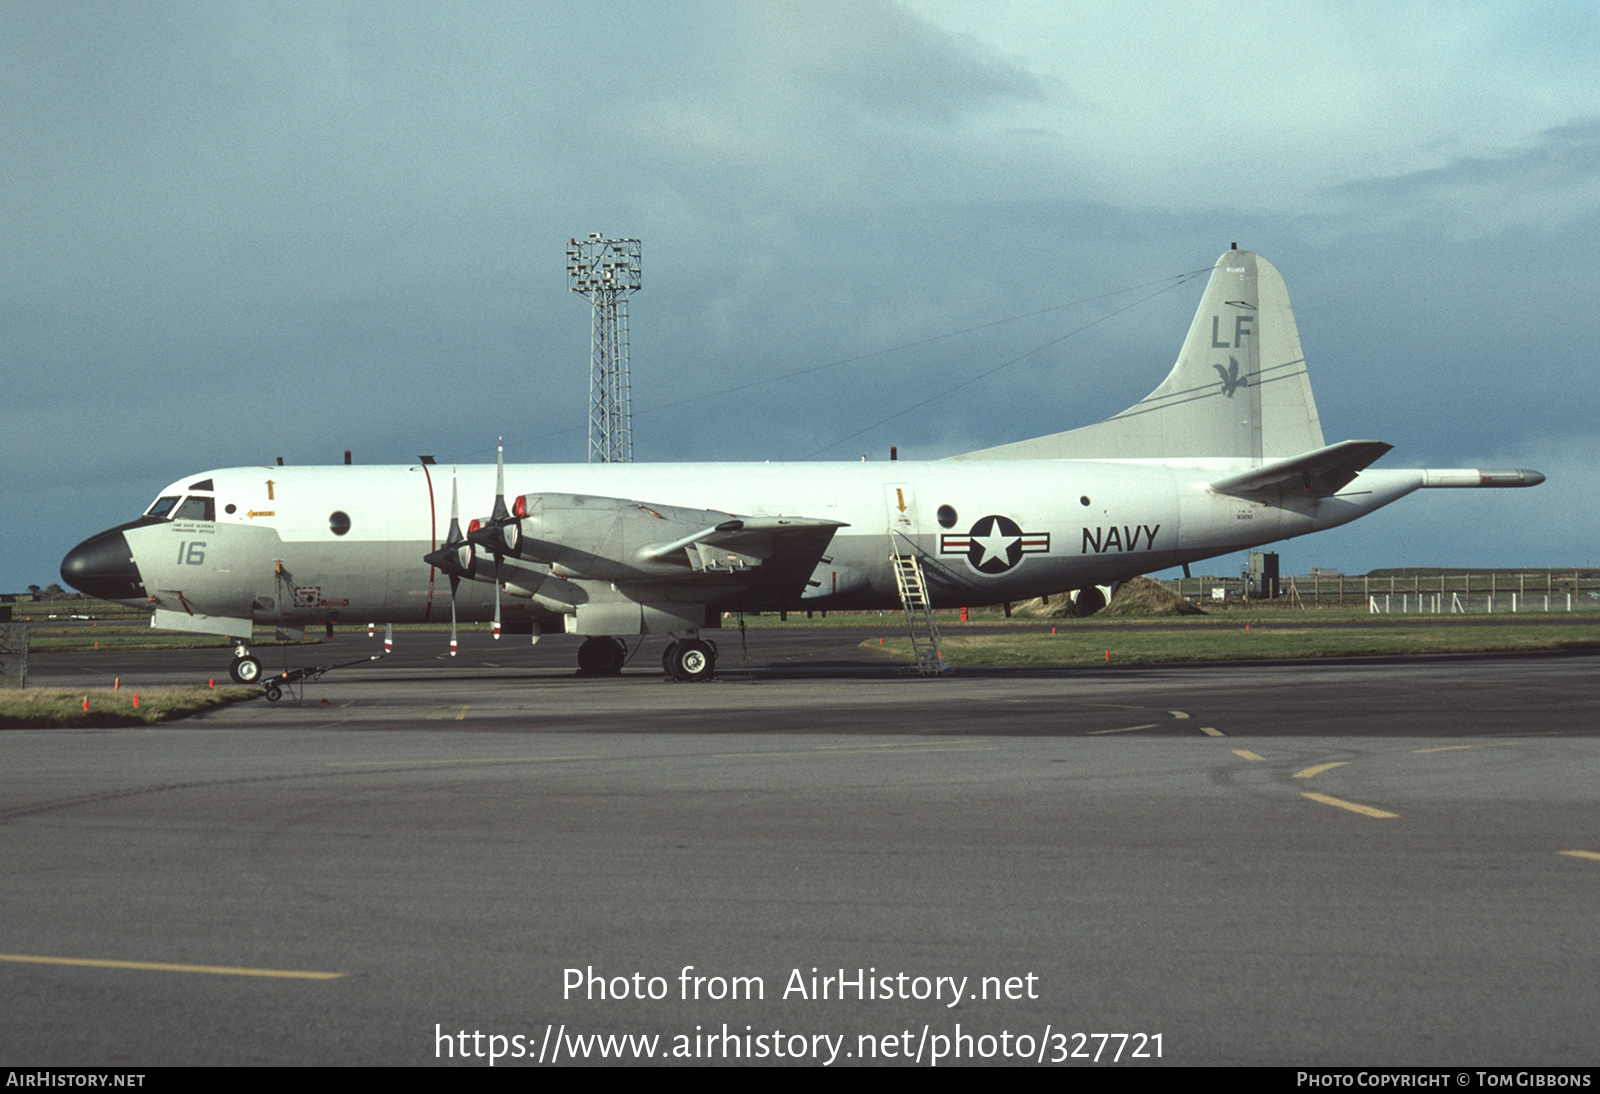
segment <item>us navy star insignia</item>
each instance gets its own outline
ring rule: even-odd
[[[941,536],[940,555],[966,555],[969,566],[977,572],[991,576],[1007,572],[1020,563],[1025,554],[1049,552],[1050,533],[1025,533],[1017,523],[1002,515],[990,515],[979,519],[967,534],[945,534]]]

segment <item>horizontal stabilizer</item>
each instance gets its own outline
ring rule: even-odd
[[[1332,495],[1352,481],[1356,475],[1390,450],[1392,446],[1384,442],[1352,440],[1329,446],[1223,478],[1211,483],[1212,491],[1242,497],[1288,494]]]

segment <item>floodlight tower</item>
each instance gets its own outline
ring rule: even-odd
[[[568,290],[587,296],[592,303],[592,330],[588,462],[630,462],[632,458],[627,297],[641,288],[640,240],[634,239],[602,239],[600,233],[590,233],[584,241],[570,240],[567,252]]]

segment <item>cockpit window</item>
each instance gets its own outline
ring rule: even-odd
[[[210,492],[214,491],[213,480],[206,479],[192,484],[188,488],[189,491],[193,492],[197,491]]]
[[[166,518],[173,508],[180,500],[180,496],[164,496],[157,499],[147,511],[145,515],[157,518]]]
[[[172,520],[189,520],[210,522],[215,520],[215,503],[213,498],[208,497],[190,496],[177,509],[172,515]]]

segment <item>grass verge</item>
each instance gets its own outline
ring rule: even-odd
[[[946,662],[952,666],[991,667],[1107,664],[1123,664],[1412,655],[1450,653],[1511,652],[1600,649],[1600,629],[1576,636],[1571,625],[1526,625],[1499,627],[1391,626],[1329,630],[1252,622],[1251,628],[1196,627],[1175,631],[1129,631],[1122,633],[1075,634],[1064,627],[1059,634],[944,635],[940,645]],[[909,638],[892,638],[881,643],[872,639],[860,645],[909,661],[911,657]]]
[[[180,719],[205,710],[257,697],[261,694],[260,689],[243,687],[162,687],[135,692],[132,688],[76,690],[30,688],[26,689],[0,689],[0,728],[101,728],[137,726]],[[135,693],[138,697],[138,708],[133,705]],[[83,709],[87,698],[88,710]]]

